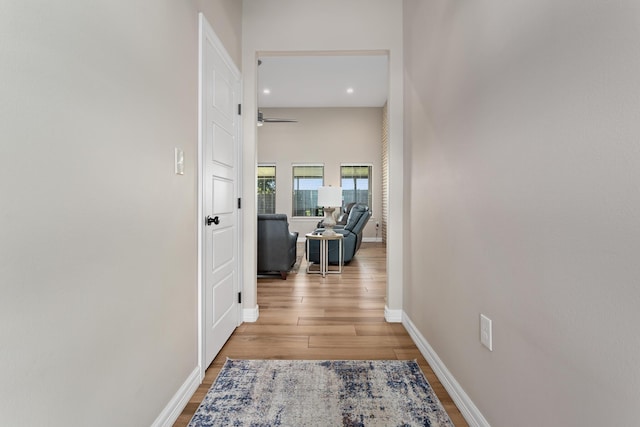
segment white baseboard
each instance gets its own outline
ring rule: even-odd
[[[406,313],[403,313],[403,324],[414,341],[422,354],[428,362],[432,369],[451,397],[470,427],[490,427],[490,425],[453,376],[424,337],[418,330]]]
[[[259,306],[257,305],[253,308],[247,308],[243,309],[243,321],[246,322],[250,322],[252,323],[257,321],[259,316]]]
[[[385,320],[390,323],[401,323],[403,319],[403,311],[401,310],[395,310],[389,309],[385,304],[384,314]]]
[[[199,367],[196,367],[160,414],[150,427],[171,427],[175,422],[186,406],[192,396],[200,385],[200,371]]]

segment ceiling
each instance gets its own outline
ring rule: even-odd
[[[388,56],[382,55],[328,56],[266,56],[260,58],[261,64],[258,68],[258,108],[298,108],[321,107],[381,107],[386,103],[388,92]],[[264,93],[265,89],[270,90],[268,94]],[[352,93],[346,92],[351,87]]]

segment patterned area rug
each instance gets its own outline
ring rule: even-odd
[[[297,274],[299,271],[301,264],[303,256],[302,255],[298,255],[295,263],[291,270],[288,272],[291,274]]]
[[[189,427],[222,426],[346,426],[354,427],[379,426],[413,426],[454,427],[416,362],[412,361],[298,361],[276,360],[228,360],[191,420]]]

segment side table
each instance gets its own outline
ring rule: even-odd
[[[326,235],[310,233],[305,235],[306,239],[307,269],[307,273],[315,273],[320,274],[324,277],[328,274],[340,274],[344,263],[343,260],[343,235],[338,233],[334,235]],[[309,242],[313,240],[319,240],[319,251],[320,261],[318,270],[312,270],[313,263],[309,261]],[[338,240],[339,258],[338,265],[336,269],[331,270],[329,266],[329,241]]]

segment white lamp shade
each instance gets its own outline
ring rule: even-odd
[[[337,207],[342,206],[342,187],[337,187],[326,186],[318,188],[318,198],[317,205],[323,207]]]

